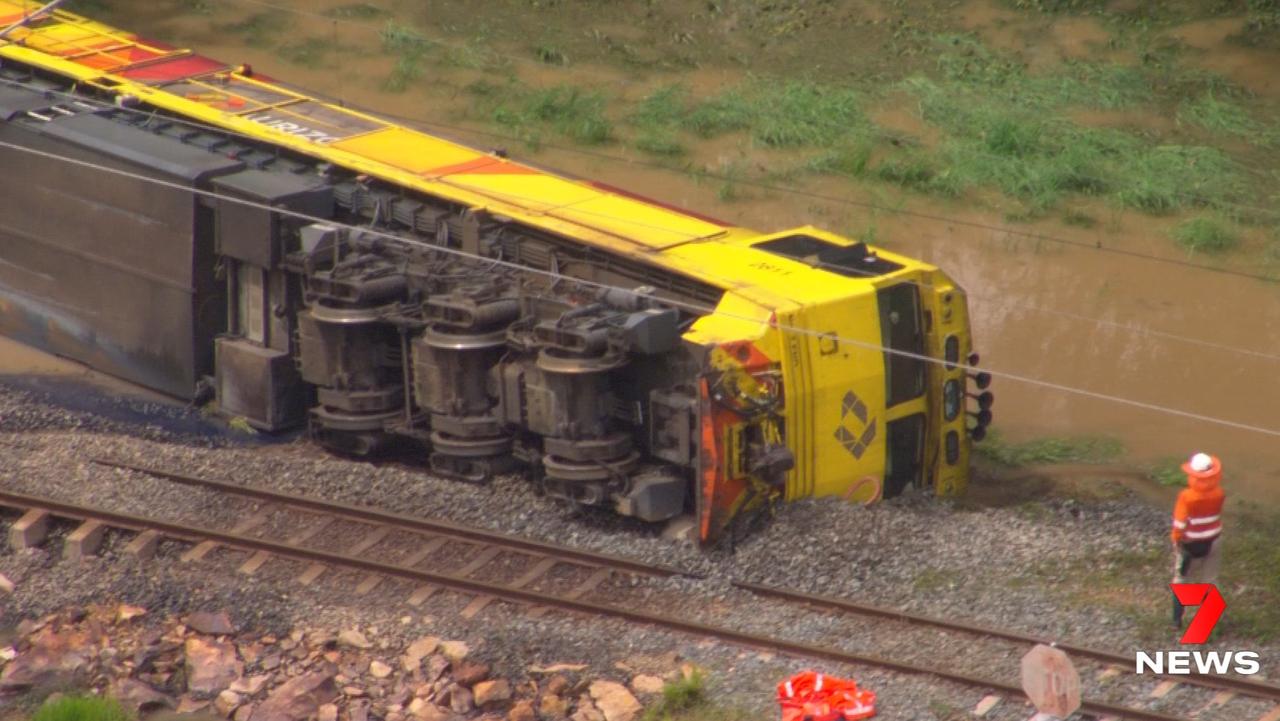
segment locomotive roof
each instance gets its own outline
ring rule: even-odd
[[[226,129],[461,204],[484,208],[492,213],[671,270],[747,296],[764,307],[849,294],[849,282],[796,283],[795,273],[808,269],[807,264],[748,247],[762,241],[800,232],[843,245],[846,239],[809,228],[768,236],[592,181],[572,179],[390,122],[366,113],[329,103],[248,70],[140,37],[72,13],[55,10],[9,32],[0,45],[0,55],[124,95],[187,118]],[[0,29],[19,23],[43,4],[26,0],[0,0]],[[733,245],[742,262],[733,262],[723,253],[724,245]],[[917,262],[886,253],[899,264],[921,267]]]

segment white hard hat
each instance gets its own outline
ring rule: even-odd
[[[1212,458],[1208,454],[1202,453],[1196,453],[1190,458],[1189,465],[1192,470],[1198,473],[1201,473],[1209,470],[1213,464]]]

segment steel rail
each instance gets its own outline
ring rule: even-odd
[[[569,548],[438,520],[425,519],[362,506],[331,503],[309,497],[229,482],[174,473],[160,469],[94,457],[92,463],[147,474],[176,482],[367,522],[374,522],[413,531],[444,533],[533,553],[659,577],[682,576],[700,578],[704,576],[670,567],[649,564],[617,556]],[[1127,667],[1134,663],[1132,658],[1098,649],[1066,643],[1022,632],[999,629],[971,623],[946,620],[824,595],[796,592],[752,582],[733,581],[732,586],[755,594],[791,602],[925,626],[1025,643],[1053,645],[1069,654]],[[1160,676],[1199,686],[1237,691],[1255,697],[1280,701],[1280,687],[1235,677],[1220,677],[1194,672],[1176,677]]]
[[[555,608],[622,620],[732,643],[740,646],[844,664],[874,666],[905,674],[926,675],[967,686],[999,691],[1014,698],[1024,694],[1019,686],[961,673],[823,646],[750,633],[617,606],[600,604],[336,553],[305,548],[292,544],[242,536],[187,524],[147,518],[101,509],[85,507],[58,500],[0,490],[0,504],[23,509],[41,509],[58,516],[79,520],[95,520],[111,526],[133,530],[150,530],[184,540],[199,539],[249,551],[261,551],[284,557],[370,572],[514,602]],[[1184,718],[1151,710],[1127,707],[1084,699],[1080,708],[1086,713],[1145,721],[1190,721]]]
[[[442,534],[538,555],[568,560],[587,565],[612,568],[642,575],[662,577],[680,576],[702,578],[699,574],[672,567],[647,563],[619,556],[550,544],[499,532],[480,529],[438,519],[427,519],[364,506],[325,501],[310,497],[260,487],[181,474],[160,469],[101,458],[92,458],[91,463],[146,474],[183,484],[251,498],[343,518],[382,525],[417,532]]]
[[[1099,649],[1070,644],[1022,632],[1005,630],[967,622],[950,621],[889,608],[859,603],[836,597],[807,593],[801,593],[757,583],[734,581],[733,586],[760,595],[813,606],[884,618],[922,626],[931,626],[950,630],[1026,643],[1052,645],[1069,654],[1124,666],[1132,666],[1134,658]],[[1229,676],[1217,676],[1193,672],[1185,675],[1152,674],[1183,683],[1236,691],[1255,697],[1280,701],[1280,686]]]

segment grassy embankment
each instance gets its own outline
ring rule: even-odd
[[[407,91],[429,62],[488,73],[464,87],[471,119],[497,126],[535,149],[545,143],[628,146],[678,170],[707,175],[696,154],[701,142],[730,137],[759,152],[774,151],[767,169],[732,162],[712,170],[725,201],[740,197],[742,188],[755,183],[788,183],[819,175],[997,208],[1012,222],[1056,215],[1065,223],[1084,226],[1100,225],[1098,206],[1178,218],[1169,235],[1188,253],[1220,254],[1239,246],[1243,230],[1280,227],[1264,204],[1280,185],[1280,178],[1262,176],[1244,160],[1250,156],[1273,157],[1280,148],[1280,131],[1269,108],[1240,87],[1183,61],[1176,45],[1149,49],[1133,64],[1070,61],[1034,73],[1012,55],[992,50],[971,34],[931,35],[936,64],[917,64],[900,78],[841,84],[824,79],[752,77],[708,95],[698,95],[681,82],[650,82],[653,91],[630,101],[594,87],[574,85],[572,71],[551,85],[522,82],[519,63],[531,62],[561,69],[571,62],[556,46],[538,44],[527,58],[508,58],[476,40],[463,45],[439,45],[410,27],[389,19],[382,30],[383,51],[397,58],[385,89]],[[870,118],[876,109],[895,104],[911,108],[924,130],[915,134],[883,127]],[[1280,238],[1273,234],[1265,243],[1264,257],[1280,263]],[[1114,123],[1086,116],[1128,112],[1135,120]],[[1176,119],[1168,128],[1153,120],[1164,116]]]

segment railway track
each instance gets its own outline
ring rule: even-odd
[[[164,537],[194,544],[183,556],[189,560],[201,558],[220,545],[249,553],[238,570],[252,574],[273,556],[308,563],[298,581],[309,584],[330,568],[365,573],[356,593],[369,593],[383,578],[399,578],[417,584],[408,602],[416,606],[441,588],[474,596],[461,613],[470,618],[495,599],[529,606],[538,614],[557,609],[645,624],[758,649],[833,662],[874,666],[905,674],[925,674],[1017,699],[1023,696],[1019,686],[963,672],[711,625],[641,610],[633,604],[603,603],[587,599],[607,580],[618,574],[661,578],[689,574],[678,569],[516,537],[455,524],[349,505],[97,458],[100,465],[141,473],[266,504],[229,532],[79,506],[52,499],[0,492],[0,504],[26,511],[27,517],[45,514],[80,522],[67,543],[82,543],[110,527],[138,533],[128,547],[141,553]],[[1025,644],[1048,641],[1025,634],[940,620],[846,601],[743,582],[734,584],[743,590],[786,603],[808,606],[840,614],[855,614]],[[1280,701],[1280,688],[1230,677],[1188,677],[1184,682],[1221,690],[1210,705],[1226,704],[1235,695]],[[365,538],[338,550],[324,550],[307,544],[337,519],[366,525]],[[1095,717],[1165,721],[1181,718],[1164,712],[1089,699],[1081,709]],[[274,510],[315,516],[291,536],[285,540],[270,540],[252,535]],[[415,535],[415,552],[394,561],[368,558],[368,553],[394,533]],[[508,572],[503,581],[479,580],[474,575],[499,561],[505,553],[525,557],[519,573]],[[1073,656],[1124,667],[1132,663],[1131,658],[1094,649],[1057,644]],[[431,551],[447,553],[457,570],[446,573],[419,567]],[[471,545],[470,554],[448,549],[449,544]],[[1165,680],[1157,690],[1166,693],[1174,682]]]

